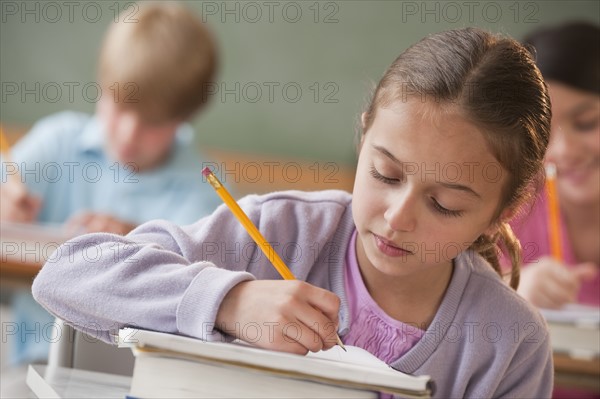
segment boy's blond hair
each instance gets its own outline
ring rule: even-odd
[[[176,3],[152,3],[139,4],[136,12],[132,14],[131,8],[124,10],[107,32],[101,51],[98,71],[100,84],[104,95],[108,95],[121,107],[135,110],[146,120],[159,123],[168,121],[188,119],[203,106],[207,99],[208,84],[214,77],[217,66],[217,57],[215,45],[210,34],[203,24],[191,11]]]

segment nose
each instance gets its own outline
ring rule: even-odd
[[[390,198],[389,204],[384,214],[384,218],[393,231],[412,232],[416,226],[416,199],[414,194],[407,187],[400,192]]]

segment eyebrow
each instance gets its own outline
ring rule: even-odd
[[[461,191],[465,192],[474,196],[481,199],[481,195],[479,194],[471,188],[467,186],[459,184],[446,182],[438,182],[437,183],[444,187]],[[373,144],[373,148],[391,160],[391,161],[400,166],[403,166],[403,162],[399,160],[392,154],[386,149],[380,146]]]

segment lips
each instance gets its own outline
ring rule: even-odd
[[[585,182],[594,169],[598,167],[598,162],[591,162],[586,165],[584,165],[577,167],[568,167],[559,169],[559,177],[567,180],[575,184],[580,184]]]
[[[412,252],[402,248],[396,245],[392,242],[378,235],[373,233],[374,241],[377,248],[384,254],[391,257],[397,257],[406,256],[412,254]]]

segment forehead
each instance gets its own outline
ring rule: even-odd
[[[482,164],[496,161],[481,130],[475,125],[462,116],[456,107],[436,104],[422,103],[418,101],[396,102],[388,107],[378,109],[374,120],[365,139],[371,139],[372,143],[383,146],[391,153],[404,162],[418,162],[429,161],[443,163],[469,163],[478,162]]]
[[[402,163],[404,168],[410,170],[410,174],[419,176],[421,182],[434,182],[456,183],[469,186],[485,198],[498,194],[507,178],[507,172],[494,157],[486,140],[480,129],[465,118],[457,111],[450,109],[444,109],[437,104],[433,106],[423,103],[412,103],[408,102],[378,109],[374,120],[366,135],[364,144],[374,157],[383,158],[387,162],[390,157],[379,149],[383,148]]]

